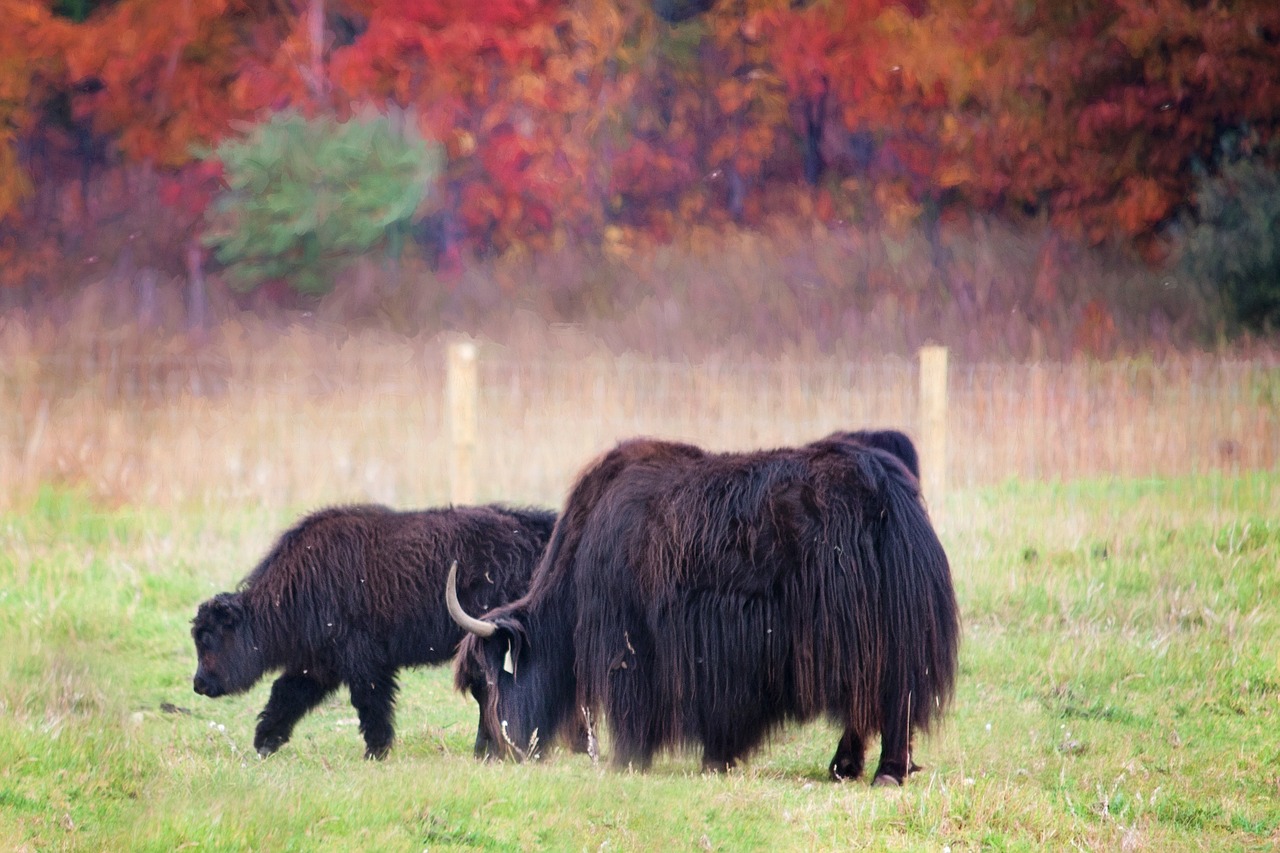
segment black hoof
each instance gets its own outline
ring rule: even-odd
[[[284,738],[272,737],[255,740],[254,746],[256,751],[260,757],[265,758],[277,752],[288,740]]]
[[[861,771],[855,771],[852,767],[845,765],[833,765],[827,768],[828,774],[831,774],[831,781],[850,781],[856,779],[861,775]]]
[[[829,768],[829,774],[832,781],[839,782],[854,780],[861,776],[862,768],[851,762],[833,762]]]

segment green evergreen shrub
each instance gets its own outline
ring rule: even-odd
[[[252,127],[243,138],[226,140],[210,153],[223,164],[226,187],[211,206],[204,240],[225,267],[234,286],[248,291],[270,280],[281,279],[301,293],[323,294],[332,288],[336,271],[359,255],[381,248],[397,256],[410,229],[415,212],[432,188],[441,167],[440,149],[411,132],[398,132],[386,116],[358,117],[342,122],[330,116],[308,119],[294,112],[282,112],[265,123]]]
[[[1216,175],[1199,175],[1195,193],[1195,215],[1188,221],[1181,261],[1185,273],[1194,279],[1216,287],[1228,314],[1240,328],[1266,333],[1280,331],[1280,172],[1258,157],[1224,162]]]

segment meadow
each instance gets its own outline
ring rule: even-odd
[[[394,749],[386,762],[367,762],[344,690],[300,723],[290,744],[265,761],[251,750],[253,727],[270,685],[218,701],[195,696],[189,623],[200,600],[234,585],[296,515],[325,503],[366,499],[421,506],[449,499],[439,353],[432,345],[296,333],[260,346],[241,344],[192,354],[130,353],[128,341],[29,357],[33,338],[5,338],[0,505],[0,847],[17,850],[482,849],[1272,850],[1280,843],[1280,491],[1276,368],[1212,356],[1182,361],[959,366],[952,371],[949,489],[928,502],[951,562],[965,627],[957,698],[944,726],[916,745],[923,770],[897,791],[825,779],[839,731],[821,723],[784,728],[742,768],[723,776],[702,776],[695,755],[667,755],[647,775],[619,771],[552,748],[539,764],[476,763],[474,702],[453,691],[447,667],[404,673]],[[670,365],[589,354],[548,362],[490,349],[483,360],[478,498],[558,505],[574,472],[618,437],[642,432],[694,439],[717,449],[805,440],[840,426],[916,426],[911,362]]]
[[[540,765],[477,764],[470,754],[476,714],[471,700],[452,692],[447,669],[418,670],[404,676],[396,747],[384,763],[365,762],[351,707],[341,694],[301,723],[292,743],[266,761],[251,749],[254,716],[265,700],[267,683],[242,697],[208,701],[190,692],[194,658],[187,630],[196,602],[236,581],[290,514],[244,507],[218,512],[104,507],[52,487],[3,519],[0,673],[0,845],[8,849],[316,849],[355,846],[384,849],[836,849],[1272,849],[1280,838],[1280,607],[1280,492],[1274,475],[1207,476],[1174,479],[1001,486],[952,494],[940,532],[950,552],[966,626],[958,694],[947,724],[917,747],[924,769],[900,791],[826,782],[824,769],[839,732],[823,724],[787,728],[741,770],[722,777],[700,776],[695,756],[670,756],[645,775],[613,771],[554,749]]]

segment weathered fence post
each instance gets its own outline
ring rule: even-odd
[[[920,374],[921,478],[925,498],[935,505],[941,500],[946,488],[947,456],[947,409],[948,349],[940,346],[926,346],[919,349]]]
[[[450,481],[450,501],[456,505],[475,503],[475,456],[477,440],[478,413],[477,352],[474,342],[449,343],[447,355],[446,398],[451,448]]]

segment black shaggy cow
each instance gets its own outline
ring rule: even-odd
[[[604,711],[612,737],[615,765],[646,767],[657,750],[700,744],[705,769],[730,768],[784,722],[826,717],[845,729],[828,771],[834,779],[857,778],[863,769],[865,739],[878,734],[882,743],[876,784],[901,783],[911,769],[912,732],[931,728],[952,698],[960,623],[947,560],[923,506],[915,479],[897,457],[839,436],[797,448],[741,454],[710,454],[688,445],[642,440],[623,443],[588,468],[576,481],[527,595],[476,620],[461,610],[447,585],[451,612],[468,631],[455,660],[455,685],[475,696],[481,711],[477,752],[522,755],[531,740],[547,740],[579,713]]]
[[[405,512],[374,505],[329,508],[307,516],[281,536],[271,551],[232,593],[222,593],[201,604],[191,627],[199,661],[193,685],[197,694],[214,697],[247,691],[267,672],[283,669],[260,716],[253,744],[261,756],[271,754],[289,740],[295,723],[344,682],[358,715],[368,758],[382,758],[392,745],[397,672],[401,667],[444,662],[451,658],[463,634],[445,608],[443,598],[446,570],[455,559],[466,568],[459,581],[461,599],[480,612],[521,596],[552,531],[556,515],[551,511],[498,506],[458,507]]]

